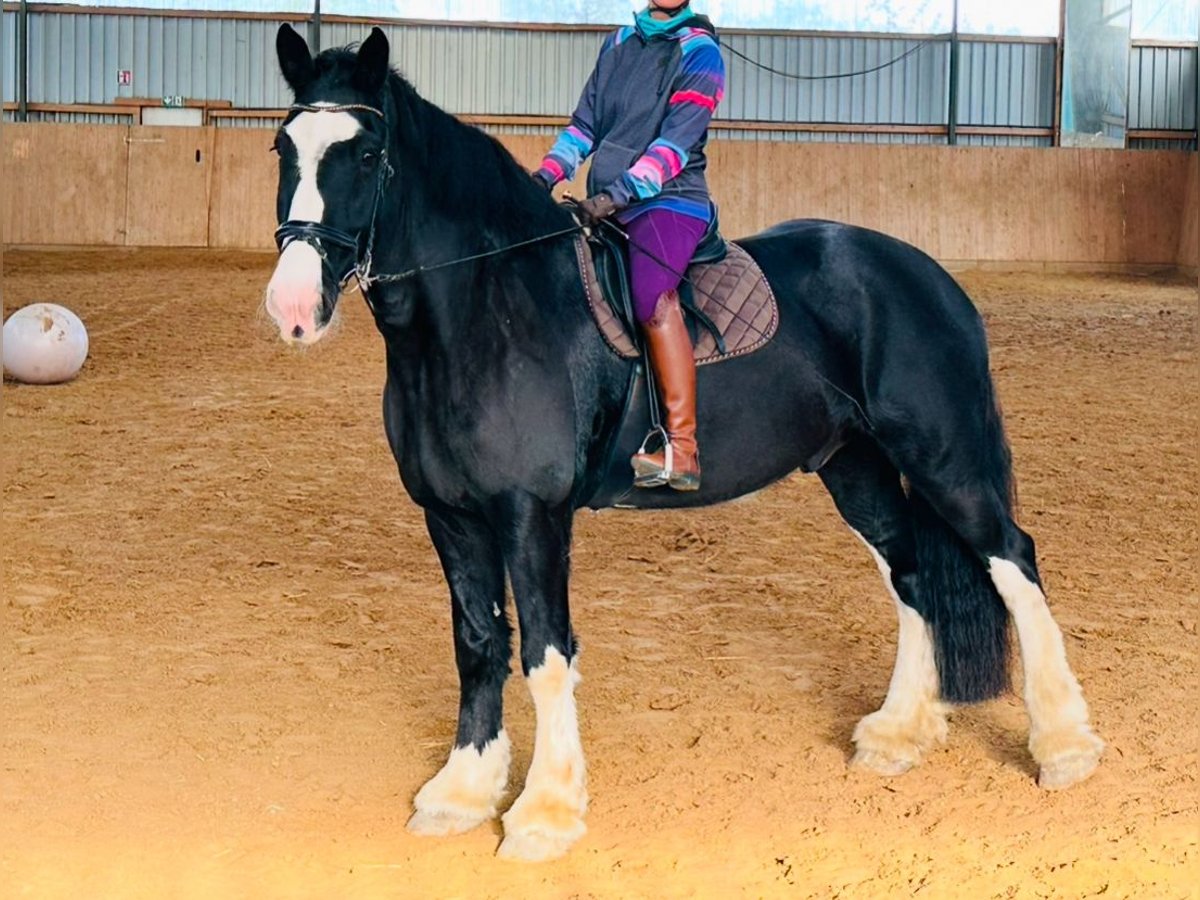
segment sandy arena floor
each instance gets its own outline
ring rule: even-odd
[[[592,799],[588,835],[565,860],[533,868],[494,860],[498,828],[444,840],[411,838],[403,829],[413,794],[440,766],[452,738],[457,699],[446,590],[419,515],[401,488],[381,431],[382,347],[357,296],[348,300],[340,334],[306,354],[286,351],[257,314],[272,256],[143,251],[6,254],[3,298],[9,310],[36,300],[60,301],[78,311],[91,329],[92,355],[77,382],[49,389],[4,384],[3,600],[0,604],[0,897],[309,898],[376,897],[1195,897],[1200,878],[1197,801],[1197,393],[1195,283],[1128,277],[962,274],[989,321],[995,369],[1020,479],[1022,524],[1036,536],[1052,603],[1108,753],[1092,780],[1058,795],[1035,787],[1023,708],[1015,696],[954,714],[949,743],[910,774],[893,781],[846,770],[853,723],[883,699],[895,649],[895,618],[872,561],[838,519],[817,478],[797,476],[747,501],[688,514],[584,513],[578,518],[572,599],[585,679],[578,692]],[[511,679],[507,698],[517,786],[529,762],[532,710],[521,679]]]

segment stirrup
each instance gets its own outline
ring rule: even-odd
[[[667,485],[673,470],[674,455],[669,436],[664,427],[660,426],[650,430],[631,460],[634,473],[634,488],[655,488]],[[664,466],[660,467],[640,459],[650,452],[648,448],[656,436],[663,444]]]

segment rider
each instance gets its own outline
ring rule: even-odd
[[[644,330],[651,363],[661,389],[669,443],[661,452],[636,454],[632,460],[637,487],[655,487],[665,484],[683,491],[699,489],[700,469],[696,439],[696,374],[691,341],[682,317],[677,290],[683,273],[714,214],[705,178],[705,150],[710,119],[724,92],[725,70],[714,28],[706,17],[690,12],[688,0],[651,0],[648,7],[635,15],[635,24],[617,29],[607,37],[568,127],[558,138],[533,176],[548,189],[573,175],[584,159],[595,153],[588,178],[588,197],[578,208],[587,225],[614,214],[629,235],[630,276],[636,318]]]

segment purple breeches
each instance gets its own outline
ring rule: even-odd
[[[700,240],[707,229],[707,223],[697,218],[662,209],[651,209],[629,221],[625,227],[629,237],[630,280],[636,319],[643,325],[653,316],[659,296],[677,288]],[[655,258],[665,264],[665,269]]]

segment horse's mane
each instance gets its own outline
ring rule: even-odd
[[[392,132],[391,138],[405,179],[419,179],[421,192],[441,211],[455,219],[469,221],[501,238],[523,239],[570,224],[566,213],[542,190],[502,144],[478,128],[460,121],[420,95],[412,84],[394,69],[390,69],[385,90],[392,105],[388,117]],[[356,56],[354,45],[323,51],[316,60],[317,78],[328,89],[349,89]]]

